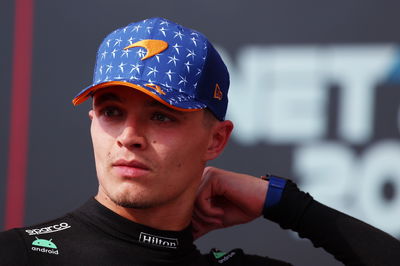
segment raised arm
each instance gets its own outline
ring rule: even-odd
[[[346,265],[400,265],[400,241],[380,230],[354,218],[324,205],[316,201],[307,193],[301,192],[293,182],[288,181],[282,193],[281,200],[275,205],[267,209],[263,208],[268,190],[268,181],[251,176],[227,171],[215,168],[207,168],[204,173],[203,180],[198,193],[193,219],[194,236],[199,237],[212,230],[248,222],[263,214],[268,219],[277,223],[284,229],[290,229],[299,233],[300,237],[310,239],[315,247],[322,247]]]

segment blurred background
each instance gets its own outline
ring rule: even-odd
[[[98,191],[89,131],[89,102],[77,107],[72,107],[71,98],[91,82],[97,48],[106,34],[129,23],[156,16],[163,17],[202,32],[215,44],[225,59],[231,74],[230,104],[228,116],[235,124],[234,135],[224,154],[210,165],[260,176],[268,172],[291,178],[321,202],[367,222],[400,239],[400,144],[399,135],[400,65],[399,2],[376,0],[352,1],[248,1],[226,0],[181,1],[91,0],[82,1],[20,0],[0,0],[0,203],[0,228],[29,225],[57,217],[78,207]],[[293,233],[283,230],[277,225],[259,218],[252,223],[213,232],[195,242],[204,253],[215,247],[225,251],[239,246],[247,253],[269,256],[299,265],[340,265],[332,256]]]

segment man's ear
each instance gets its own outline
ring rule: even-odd
[[[224,121],[218,122],[214,125],[213,124],[212,132],[209,143],[207,151],[205,160],[212,160],[218,157],[222,152],[226,145],[228,141],[234,126],[232,122],[228,120]]]
[[[88,114],[90,119],[93,120],[94,115],[94,111],[95,110],[91,109]]]

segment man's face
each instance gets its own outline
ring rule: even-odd
[[[100,90],[94,95],[93,109],[89,114],[92,120],[91,130],[97,173],[99,181],[99,195],[105,197],[120,206],[134,208],[148,208],[187,201],[192,202],[206,161],[210,159],[209,148],[212,138],[212,127],[206,126],[204,121],[205,111],[185,112],[176,111],[169,108],[143,93],[127,87],[120,86]]]

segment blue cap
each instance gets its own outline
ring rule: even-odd
[[[141,91],[152,97],[171,108],[183,111],[194,111],[207,108],[220,120],[224,121],[228,102],[229,74],[225,65],[217,51],[203,34],[162,18],[152,18],[130,24],[125,27],[115,30],[104,39],[98,50],[94,74],[93,83],[74,97],[73,104],[77,105],[85,101],[99,89],[112,86],[121,85],[130,87]]]

